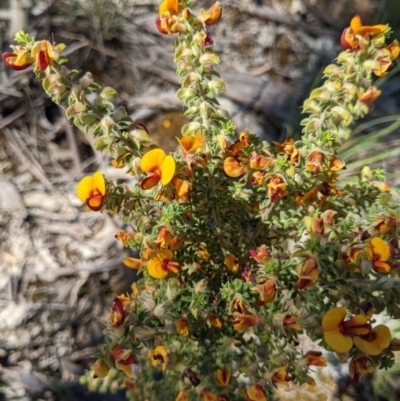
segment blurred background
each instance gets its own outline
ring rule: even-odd
[[[91,139],[71,125],[61,109],[49,100],[29,69],[18,72],[7,70],[1,62],[0,67],[0,399],[15,400],[125,400],[124,390],[111,394],[88,393],[86,382],[95,390],[116,390],[116,383],[94,384],[85,372],[90,368],[99,343],[103,341],[102,329],[114,296],[129,290],[133,280],[132,272],[120,263],[125,254],[113,236],[122,226],[119,221],[107,215],[88,211],[75,196],[75,184],[84,174],[98,170],[113,179],[125,179],[123,172],[111,167],[107,156],[94,152]],[[284,140],[287,135],[300,136],[301,105],[311,89],[319,85],[322,72],[341,50],[339,41],[341,33],[355,14],[359,14],[365,24],[388,23],[393,27],[393,39],[400,39],[400,0],[222,0],[223,18],[218,24],[210,27],[216,50],[222,59],[218,70],[227,84],[227,92],[220,97],[221,106],[230,112],[239,131],[248,130],[267,140]],[[23,29],[37,38],[66,43],[69,67],[91,72],[100,85],[114,87],[119,93],[118,104],[126,107],[132,119],[147,124],[154,142],[167,150],[175,150],[181,126],[187,121],[175,94],[179,86],[172,58],[175,37],[160,35],[154,26],[160,1],[148,0],[0,0],[0,47],[3,52],[8,50],[16,31]],[[347,180],[365,164],[385,168],[392,185],[399,185],[400,65],[398,59],[390,74],[376,81],[383,93],[369,116],[357,125],[350,140],[341,148],[341,156],[347,161]],[[302,390],[291,388],[278,394],[277,400],[400,400],[398,367],[377,377],[370,377],[359,386],[349,385],[346,369],[333,366],[321,377],[319,390]],[[212,0],[196,1],[194,8],[209,8]]]

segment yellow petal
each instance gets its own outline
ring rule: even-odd
[[[372,331],[370,335],[371,339],[367,339],[360,337],[354,337],[354,343],[359,350],[369,355],[375,356],[380,354],[382,350],[388,347],[390,343],[391,339],[391,334],[389,329],[384,325],[377,325]]]
[[[143,263],[141,259],[134,258],[130,257],[127,257],[122,260],[123,264],[128,267],[134,269],[139,269],[142,265]]]
[[[87,202],[85,201],[90,197],[90,193],[93,189],[93,177],[91,176],[87,176],[83,178],[82,178],[80,182],[78,184],[76,190],[77,197],[83,202]]]
[[[353,342],[352,338],[349,336],[344,335],[338,330],[332,330],[324,333],[324,339],[325,341],[334,351],[344,353],[342,352],[347,352],[352,348]]]
[[[141,162],[140,166],[143,172],[152,172],[156,169],[160,168],[162,163],[165,158],[165,152],[161,149],[157,148],[149,151],[143,156]]]
[[[175,166],[175,161],[172,156],[168,155],[164,159],[161,165],[161,182],[163,185],[167,185],[172,179],[174,175],[176,164]]]
[[[230,157],[232,156],[228,157],[224,160],[224,170],[227,175],[234,178],[241,176],[244,172],[244,166],[240,163],[236,157]]]
[[[99,173],[101,172],[95,172],[93,176],[93,185],[95,189],[96,189],[104,196],[106,191],[105,190],[105,182],[103,174]]]
[[[172,15],[175,15],[179,13],[178,0],[164,0],[161,4],[159,8],[159,14],[160,16],[168,12]]]
[[[371,240],[371,243],[374,249],[374,252],[375,256],[379,256],[379,260],[381,261],[385,261],[389,258],[390,254],[390,248],[387,243],[380,238],[376,237]]]
[[[345,319],[346,315],[346,309],[342,307],[334,307],[326,313],[322,321],[322,327],[324,332],[334,330],[338,328],[343,320]]]

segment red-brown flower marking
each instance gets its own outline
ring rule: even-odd
[[[122,347],[121,345],[117,345],[112,348],[111,355],[114,360],[116,368],[123,371],[130,378],[137,379],[140,374],[142,369],[140,363],[138,363],[136,359],[130,350]]]
[[[357,315],[348,320],[345,320],[347,313],[345,308],[341,307],[334,307],[326,313],[322,321],[322,327],[324,334],[324,340],[334,351],[342,353],[350,351],[353,345],[353,340],[352,335],[368,335],[370,332],[370,325],[366,316],[362,315]]]
[[[153,149],[147,152],[142,158],[140,166],[143,172],[149,173],[148,177],[142,180],[140,185],[143,190],[151,189],[155,186],[160,182],[165,186],[171,181],[174,175],[176,166],[173,157],[165,154],[165,153],[162,149],[156,148],[158,149]]]
[[[54,54],[52,45],[47,40],[43,40],[35,43],[32,49],[31,54],[36,60],[37,65],[40,70],[44,71],[53,62],[55,58],[55,54]]]
[[[105,181],[103,176],[100,172],[96,172],[93,176],[88,176],[83,178],[78,184],[76,191],[78,198],[83,202],[85,202],[88,208],[94,211],[98,211],[101,209],[106,191],[105,188]]]
[[[190,368],[185,368],[181,375],[182,379],[187,378],[194,387],[197,387],[201,382],[201,380],[198,374]]]
[[[122,325],[125,319],[125,312],[122,301],[119,297],[116,297],[113,302],[113,304],[110,310],[110,312],[109,317],[108,317],[112,327],[118,327]]]
[[[361,17],[357,15],[352,18],[350,23],[350,27],[344,30],[341,36],[341,44],[345,49],[349,49],[355,51],[359,50],[361,45],[359,41],[363,39],[368,39],[371,34],[380,34],[384,32],[388,27],[387,25],[382,25],[366,26],[362,25]]]
[[[366,252],[368,257],[373,263],[373,269],[378,272],[383,273],[389,273],[392,268],[392,264],[388,260],[390,257],[390,248],[388,244],[379,237],[375,237],[367,241],[366,246]]]

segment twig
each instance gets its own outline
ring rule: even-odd
[[[11,147],[21,162],[27,166],[35,177],[45,186],[47,190],[52,191],[56,191],[53,185],[47,178],[44,174],[42,169],[40,165],[33,156],[29,150],[20,138],[19,138],[17,130],[13,130],[13,134],[8,128],[4,128],[3,131],[6,137],[10,147]]]

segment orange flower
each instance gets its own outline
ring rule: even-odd
[[[145,172],[150,173],[150,175],[141,181],[141,188],[145,190],[153,188],[156,185],[161,181],[162,185],[167,185],[172,179],[174,175],[175,171],[175,162],[172,156],[168,155],[166,156],[165,152],[161,149],[157,148],[149,151],[144,155],[141,161],[140,168]]]
[[[263,244],[255,250],[251,249],[249,252],[250,256],[259,264],[263,264],[263,265],[269,261],[271,257],[267,248],[266,245]]]
[[[287,372],[286,367],[282,366],[274,373],[271,379],[273,382],[285,385],[286,386],[288,386],[288,382],[291,381],[291,377],[289,376]]]
[[[258,292],[260,296],[259,300],[259,304],[260,306],[273,302],[275,298],[276,292],[276,286],[273,280],[269,279],[268,279],[262,284],[252,288],[252,292]]]
[[[175,323],[176,329],[178,333],[184,336],[188,336],[189,333],[187,323],[187,319],[182,318],[175,321]]]
[[[354,50],[360,50],[360,39],[356,36],[360,36],[361,38],[368,39],[369,35],[374,34],[380,34],[384,32],[388,27],[387,25],[363,26],[360,16],[356,15],[352,19],[350,23],[350,27],[344,30],[341,36],[341,43],[344,48]]]
[[[200,149],[202,147],[205,145],[205,136],[200,133],[195,134],[197,135],[188,135],[181,138],[181,139],[177,138],[177,139],[179,143],[182,147],[185,154],[186,155],[192,155],[192,156],[197,153]]]
[[[183,391],[180,391],[177,396],[175,400],[176,401],[188,401],[188,396],[187,392]]]
[[[235,316],[233,323],[234,330],[238,331],[242,331],[254,326],[258,323],[260,319],[257,316],[253,315],[247,315],[236,313]]]
[[[159,247],[163,248],[167,248],[169,247],[172,236],[171,232],[166,228],[168,227],[162,227],[155,242]]]
[[[299,279],[298,282],[299,289],[301,290],[307,287],[314,286],[317,281],[319,276],[318,265],[316,259],[312,257],[308,257],[302,266],[298,268]]]
[[[327,364],[326,359],[322,356],[322,352],[316,351],[308,351],[304,356],[307,366],[317,366],[322,367],[327,366]]]
[[[288,192],[286,190],[286,183],[285,183],[283,178],[279,176],[274,176],[271,180],[267,185],[268,189],[268,197],[270,198],[271,202],[275,202],[278,198],[285,198],[288,196]]]
[[[153,351],[148,354],[148,355],[153,366],[156,366],[161,365],[162,371],[164,372],[168,363],[169,359],[168,354],[168,350],[163,346],[157,346]]]
[[[140,259],[135,258],[131,257],[127,257],[122,260],[122,261],[124,265],[130,268],[135,269],[139,269],[142,267],[143,263],[144,262]]]
[[[360,257],[363,253],[363,249],[358,247],[351,247],[349,251],[347,251],[347,254],[343,254],[343,258],[345,262],[347,265],[348,270],[352,272],[360,272],[361,270],[359,266],[361,262],[361,258]]]
[[[245,315],[246,313],[246,308],[241,298],[235,297],[232,302],[232,309],[234,312],[238,312],[240,314]]]
[[[225,367],[224,367],[220,369],[217,369],[216,373],[218,381],[221,386],[228,386],[230,381],[231,375],[231,370],[230,370]]]
[[[359,100],[365,102],[369,103],[374,101],[381,95],[382,91],[378,89],[378,88],[374,86],[370,86],[368,89],[361,93],[358,93],[357,96]]]
[[[266,394],[264,389],[261,385],[257,384],[253,385],[247,389],[247,395],[246,400],[249,401],[267,401],[267,399]]]
[[[397,40],[394,40],[390,45],[385,48],[379,49],[376,52],[375,62],[371,66],[372,70],[376,76],[380,77],[385,76],[389,72],[389,68],[392,66],[392,62],[398,57],[400,51],[399,46]]]
[[[224,259],[224,263],[229,270],[233,272],[237,272],[239,268],[239,265],[237,260],[234,254],[231,254]]]
[[[98,211],[102,208],[103,201],[105,194],[105,181],[103,176],[100,172],[96,172],[93,176],[87,176],[82,179],[78,184],[76,191],[78,198],[83,202],[85,202],[88,208],[94,211]]]
[[[350,319],[345,321],[347,313],[345,307],[334,307],[325,314],[322,321],[322,327],[324,334],[324,341],[335,351],[341,353],[347,352],[353,347],[353,341],[352,334],[361,335],[366,335],[370,333],[370,326],[368,323],[368,318],[363,315],[357,315]]]
[[[129,241],[130,239],[134,239],[137,234],[131,233],[129,233],[124,230],[118,230],[114,236],[114,237],[122,243],[124,247],[128,247],[129,245]]]
[[[109,371],[109,369],[106,364],[102,361],[98,359],[94,364],[92,367],[93,374],[93,378],[103,378],[107,376]]]
[[[381,234],[385,234],[397,226],[398,227],[400,227],[400,220],[392,213],[391,212],[390,216],[381,216],[377,215],[374,219],[377,223],[374,227],[374,229],[379,231]]]
[[[179,14],[180,11],[178,3],[180,1],[176,0],[164,0],[161,4],[159,8],[159,16],[167,14],[171,15],[175,15]]]
[[[252,154],[249,160],[250,167],[253,169],[263,169],[270,168],[274,167],[275,163],[274,159],[270,157],[263,156],[258,154]]]
[[[245,167],[241,161],[237,156],[227,156],[229,157],[225,158],[223,167],[225,172],[229,177],[236,178],[242,176],[245,172],[246,171]]]
[[[214,316],[210,316],[208,319],[208,320],[212,326],[219,328],[221,328],[223,324],[221,320],[221,319],[217,318],[219,317]]]
[[[295,315],[286,315],[283,320],[283,325],[284,325],[292,329],[299,331],[301,330],[301,326],[297,323]]]
[[[217,1],[206,11],[202,10],[201,12],[201,16],[200,20],[204,22],[207,25],[211,25],[217,23],[220,19],[222,15],[222,8],[221,3]]]
[[[306,167],[307,171],[311,172],[315,175],[316,175],[322,170],[324,163],[325,159],[325,155],[319,150],[314,150],[316,151],[311,152],[309,156],[307,158],[307,162]]]
[[[166,249],[162,249],[164,250],[160,250],[150,253],[149,260],[147,264],[147,269],[149,273],[153,278],[157,278],[161,279],[166,277],[170,271],[177,273],[179,268],[179,264],[172,261],[173,255],[173,251]]]
[[[159,16],[156,20],[156,26],[160,33],[167,34],[171,34],[183,31],[186,28],[179,21],[177,17],[181,11],[179,7],[178,0],[164,0],[161,4],[159,8]]]
[[[191,190],[191,183],[188,181],[175,176],[172,180],[171,183],[175,190],[175,199],[179,200],[180,199],[184,201],[185,201],[187,196],[190,194]]]
[[[2,54],[2,59],[6,66],[11,69],[19,71],[19,70],[23,70],[27,68],[35,62],[35,58],[31,56],[25,47],[17,45],[13,47],[13,52],[6,52]]]
[[[359,357],[353,357],[349,364],[349,375],[352,380],[352,383],[357,383],[360,377],[360,376],[368,373],[372,373],[375,369],[373,362],[370,358],[363,356]]]
[[[228,148],[226,152],[227,156],[224,160],[224,165],[223,167],[226,174],[230,177],[236,178],[242,176],[246,171],[246,167],[244,163],[245,160],[242,160],[241,156],[243,152],[242,149],[249,146],[249,140],[248,142],[249,134],[247,131],[243,131],[240,135],[238,140]]]
[[[354,338],[354,343],[358,349],[368,355],[374,356],[378,355],[386,348],[390,345],[391,337],[390,331],[387,326],[383,325],[379,325],[371,330],[369,334],[364,335]]]
[[[205,389],[204,389],[200,392],[200,396],[202,400],[203,401],[217,401],[217,395]]]
[[[383,273],[389,273],[392,268],[391,263],[387,261],[390,257],[390,246],[379,237],[375,237],[367,241],[366,246],[366,252],[369,259],[373,261],[373,269],[378,272]]]
[[[54,61],[55,57],[52,46],[47,40],[43,40],[35,43],[32,48],[31,55],[36,59],[37,65],[40,70],[44,71]]]
[[[137,362],[134,356],[130,350],[126,349],[119,345],[117,345],[112,349],[111,354],[115,361],[115,365],[117,369],[121,370],[130,378],[137,379],[140,374],[142,369],[140,363]]]

